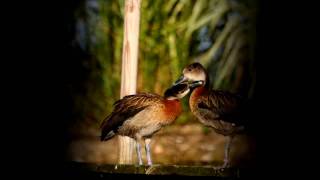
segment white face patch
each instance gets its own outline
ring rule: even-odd
[[[178,98],[182,98],[187,95],[190,91],[189,87],[188,89],[181,94],[176,95],[178,96]]]
[[[188,88],[182,93],[178,94],[175,96],[170,96],[165,99],[171,100],[180,99],[187,95],[190,91],[190,89]]]
[[[178,97],[170,96],[165,99],[170,100],[180,99]]]
[[[200,71],[202,72],[194,72],[190,73],[188,72],[184,73],[184,76],[190,80],[193,81],[201,81],[199,80],[204,81],[206,80],[206,76],[204,72]]]

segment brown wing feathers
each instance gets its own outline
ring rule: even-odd
[[[118,129],[124,122],[149,106],[160,101],[161,100],[161,96],[155,94],[151,94],[141,93],[139,94],[126,96],[119,100],[114,103],[114,109],[112,113],[107,117],[106,117],[101,125],[102,133],[101,137],[101,141],[109,139],[113,137],[117,131]]]
[[[203,110],[205,112],[210,112],[213,114],[207,114],[207,116],[209,116],[215,120],[222,120],[238,124],[239,122],[239,118],[241,106],[241,101],[242,101],[241,97],[227,92],[217,91],[210,91],[209,95],[205,97],[202,97],[199,101],[198,106],[199,110]]]

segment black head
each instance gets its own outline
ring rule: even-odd
[[[164,96],[167,99],[180,99],[182,98],[189,93],[190,89],[189,85],[187,84],[189,83],[180,83],[182,84],[177,84],[172,86],[165,91]]]

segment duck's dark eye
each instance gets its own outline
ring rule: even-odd
[[[188,71],[191,71],[193,69],[189,68]]]

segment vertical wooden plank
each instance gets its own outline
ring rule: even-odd
[[[122,62],[121,86],[120,99],[124,96],[136,93],[137,79],[138,54],[139,38],[140,13],[141,0],[125,0],[124,23],[124,37],[123,41]],[[129,137],[119,136],[119,147],[120,145],[119,154],[119,164],[134,164],[133,157],[133,153],[135,149],[135,141]]]

